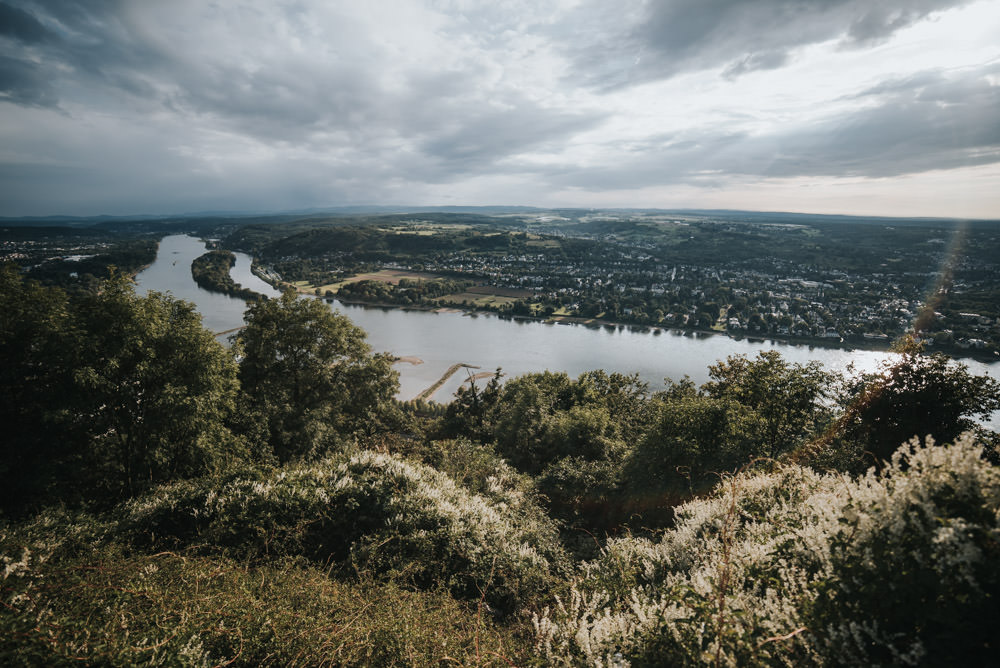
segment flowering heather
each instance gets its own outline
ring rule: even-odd
[[[513,489],[505,491],[504,479],[495,479],[488,495],[473,494],[430,467],[368,450],[307,464],[288,466],[272,474],[236,475],[222,482],[199,480],[174,484],[125,506],[120,526],[138,542],[151,541],[160,546],[211,544],[237,556],[297,555],[347,572],[358,569],[401,577],[420,586],[446,585],[458,596],[477,599],[485,592],[487,602],[506,613],[547,589],[552,577],[563,568],[564,558],[553,523],[540,513],[529,511],[529,502]]]
[[[600,558],[585,565],[569,596],[533,619],[538,650],[551,664],[602,666],[711,663],[718,665],[885,664],[983,665],[991,659],[990,646],[998,619],[995,603],[1000,587],[995,565],[1000,533],[1000,471],[984,461],[972,437],[964,436],[953,445],[939,446],[914,440],[897,450],[886,470],[853,480],[842,475],[823,475],[795,466],[773,466],[769,472],[745,472],[722,482],[710,498],[690,502],[679,508],[676,526],[656,541],[631,537],[610,541]]]

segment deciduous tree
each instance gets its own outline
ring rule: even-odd
[[[954,441],[963,431],[979,429],[976,421],[985,419],[1000,408],[1000,383],[991,377],[972,375],[965,364],[954,361],[942,354],[924,355],[918,345],[904,344],[899,358],[888,361],[875,373],[858,375],[849,381],[841,399],[845,407],[840,424],[839,447],[860,449],[869,453],[866,463],[886,461],[900,445],[915,436],[922,437],[930,435],[939,443]]]
[[[246,326],[236,337],[237,348],[242,356],[239,375],[248,408],[257,422],[259,434],[281,461],[324,450],[344,435],[372,430],[388,409],[398,386],[398,375],[391,367],[391,357],[385,354],[371,354],[364,332],[343,315],[333,311],[321,300],[297,297],[290,290],[280,298],[252,303],[246,313]]]
[[[133,494],[157,482],[198,475],[222,467],[241,455],[225,424],[234,407],[237,388],[236,365],[231,356],[202,324],[193,304],[154,292],[137,297],[128,278],[117,274],[103,284],[99,293],[83,297],[75,308],[77,325],[81,333],[72,381],[77,393],[67,402],[72,408],[72,431],[84,436],[96,474],[105,480],[111,492]]]
[[[775,457],[792,449],[820,430],[831,417],[827,401],[830,397],[836,375],[823,369],[819,362],[788,364],[777,351],[763,351],[754,359],[739,355],[730,356],[725,360],[709,367],[711,380],[701,388],[708,396],[719,399],[731,399],[754,411],[761,424],[761,436],[764,440],[761,456]]]

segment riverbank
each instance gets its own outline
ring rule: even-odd
[[[294,289],[297,293],[329,300],[335,299],[346,305],[361,306],[374,308],[443,313],[463,312],[468,315],[493,315],[507,320],[548,324],[570,324],[593,328],[606,328],[626,329],[631,332],[670,333],[700,338],[712,336],[722,336],[737,341],[745,340],[752,343],[774,343],[830,350],[887,352],[892,349],[893,340],[878,341],[868,340],[847,340],[822,337],[800,337],[787,335],[771,334],[754,336],[710,329],[694,328],[679,328],[660,325],[641,325],[596,318],[586,318],[575,316],[540,316],[512,315],[480,310],[475,308],[464,308],[456,304],[451,304],[447,307],[421,304],[406,305],[349,300],[315,294],[313,290],[281,281],[275,287],[279,289]],[[968,359],[986,363],[1000,362],[1000,353],[940,345],[927,347],[928,354],[939,352],[956,359]]]

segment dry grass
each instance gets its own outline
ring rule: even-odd
[[[428,281],[443,278],[433,273],[415,272],[406,270],[384,269],[379,271],[363,273],[337,282],[317,286],[305,281],[299,281],[290,283],[297,291],[314,295],[317,288],[324,294],[328,291],[335,293],[344,285],[369,280],[392,285],[398,285],[402,279],[407,279],[421,281]]]
[[[501,627],[441,591],[409,591],[393,583],[337,582],[319,568],[292,561],[252,566],[225,558],[168,553],[125,556],[110,548],[56,564],[45,564],[30,577],[9,578],[4,594],[16,592],[25,601],[0,611],[0,653],[13,665],[52,665],[78,662],[91,665],[337,665],[344,666],[397,665],[425,666],[454,665],[500,666],[528,661],[530,649],[522,626]]]
[[[470,287],[467,292],[474,294],[507,297],[518,299],[524,299],[532,297],[534,293],[529,290],[513,288],[506,288],[483,285]]]

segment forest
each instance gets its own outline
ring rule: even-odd
[[[776,351],[718,361],[701,387],[683,378],[654,393],[634,376],[595,370],[573,378],[551,371],[463,386],[451,403],[399,402],[391,356],[371,353],[364,332],[321,300],[293,294],[250,302],[244,327],[226,347],[204,328],[192,304],[161,294],[137,295],[128,276],[113,271],[93,289],[68,290],[36,282],[10,263],[0,271],[0,419],[6,428],[0,470],[0,657],[6,665],[293,665],[986,665],[995,659],[1000,542],[1000,439],[980,422],[1000,408],[1000,384],[910,340],[901,342],[896,360],[871,373],[834,373],[815,363],[790,365]]]

